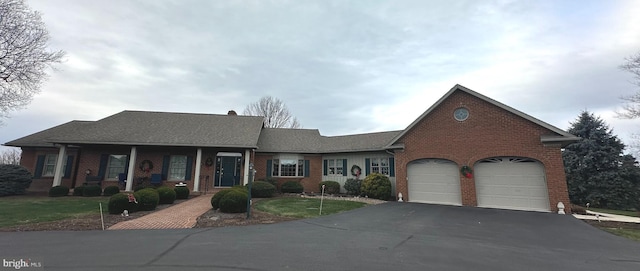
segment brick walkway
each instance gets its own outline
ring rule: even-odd
[[[211,195],[202,195],[181,203],[147,215],[131,220],[118,223],[108,228],[110,230],[135,229],[168,229],[191,228],[195,225],[198,217],[210,209],[211,209],[210,198],[211,200]]]

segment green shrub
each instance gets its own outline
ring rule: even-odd
[[[153,190],[157,189],[157,187],[150,185],[140,184],[142,185],[138,185],[133,188],[134,192],[140,191],[140,190],[149,188],[151,189],[155,189]]]
[[[83,195],[84,187],[85,186],[78,186],[73,189],[73,194],[71,195],[76,196],[81,196]]]
[[[269,183],[264,181],[256,181],[252,183],[251,191],[251,195],[252,197],[261,198],[265,198],[272,197],[276,190],[276,187]]]
[[[347,192],[347,194],[352,195],[358,196],[361,195],[361,190],[362,180],[349,178],[351,179],[347,179],[344,185],[344,187]]]
[[[69,188],[65,186],[55,186],[49,189],[49,197],[57,197],[68,196],[69,192]]]
[[[256,181],[262,181],[267,182],[271,184],[275,187],[276,187],[276,191],[278,188],[278,180],[274,178],[270,177],[268,177],[263,179],[259,179]]]
[[[135,212],[138,208],[138,204],[129,201],[129,194],[118,193],[111,196],[109,200],[108,207],[108,212],[111,214],[119,214],[126,210],[130,213]]]
[[[237,189],[243,191],[248,194],[248,188],[247,186],[239,185],[235,185],[231,187],[233,189]]]
[[[159,195],[156,189],[150,188],[146,188],[140,190],[136,192],[134,192],[134,196],[138,202],[138,210],[142,211],[146,211],[153,210],[156,208],[159,203]]]
[[[106,196],[111,196],[116,194],[120,192],[120,188],[118,186],[112,185],[113,186],[108,186],[104,188],[103,195]]]
[[[288,181],[284,183],[283,183],[281,187],[282,194],[283,193],[302,193],[303,191],[303,186],[297,181]]]
[[[100,196],[102,193],[102,189],[100,186],[94,185],[90,185],[92,186],[85,186],[83,190],[83,194],[81,194],[85,197],[93,197]]]
[[[243,191],[246,191],[241,189],[235,188],[226,188],[228,189],[223,189],[214,194],[211,199],[211,204],[213,209],[216,210],[219,208],[220,208],[220,201],[222,197],[228,193],[230,193],[232,191],[236,191],[247,194],[247,195],[249,194]]]
[[[247,204],[248,196],[247,194],[237,190],[232,190],[224,195],[220,200],[219,206],[221,212],[228,213],[239,213],[246,212],[247,208]]]
[[[0,165],[0,196],[15,195],[25,194],[26,190],[30,185],[32,181],[32,176],[30,172],[25,168],[21,166],[17,165]]]
[[[159,203],[162,204],[171,204],[175,201],[176,197],[176,193],[173,188],[168,187],[165,186],[157,188],[157,191],[159,195]]]
[[[175,187],[174,190],[176,193],[176,199],[188,199],[190,193],[189,188],[185,187]]]
[[[332,181],[323,181],[319,183],[319,191],[322,192],[322,186],[325,185],[325,194],[339,194],[340,192],[340,185],[338,182]]]
[[[385,200],[389,199],[391,195],[391,183],[388,177],[384,175],[377,173],[372,173],[366,177],[362,183],[361,189],[362,193],[370,198]]]

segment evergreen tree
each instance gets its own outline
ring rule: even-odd
[[[563,158],[567,177],[570,200],[574,203],[582,205],[588,202],[593,206],[617,209],[626,209],[636,207],[640,193],[640,170],[634,157],[622,154],[625,146],[612,132],[603,120],[584,110],[576,121],[572,123],[568,132],[581,138],[581,140],[566,147],[563,153]]]

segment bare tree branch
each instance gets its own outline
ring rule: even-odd
[[[51,67],[55,63],[60,63],[64,55],[64,51],[48,51],[47,47],[49,39],[49,34],[41,18],[40,13],[33,11],[26,5],[24,0],[0,0],[0,119],[7,117],[9,112],[22,108],[30,103],[34,95],[39,92],[42,82],[47,79],[46,68]]]
[[[17,149],[13,148],[9,149],[7,149],[1,153],[0,154],[0,164],[8,164],[19,165],[20,163],[21,152]]]
[[[264,116],[264,126],[270,128],[302,128],[302,126],[298,120],[290,113],[284,102],[276,98],[269,96],[263,97],[257,102],[249,104],[243,111],[243,115],[258,116]]]
[[[623,106],[622,111],[616,112],[618,118],[631,119],[640,118],[640,90],[632,95],[620,97],[624,102]],[[625,63],[619,66],[622,70],[630,72],[633,76],[635,81],[633,83],[640,87],[640,53],[633,56],[625,58]]]

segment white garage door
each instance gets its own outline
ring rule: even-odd
[[[409,163],[407,170],[408,181],[409,201],[452,205],[462,205],[460,183],[457,165],[451,161],[434,159],[424,159]]]
[[[524,158],[504,157],[483,160],[476,164],[474,168],[478,207],[485,207],[520,210],[543,211],[550,211],[548,193],[543,165],[536,161]]]

